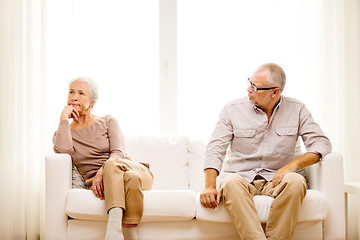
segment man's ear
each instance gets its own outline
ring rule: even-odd
[[[276,97],[281,94],[281,92],[279,88],[276,88],[273,90],[272,97]]]

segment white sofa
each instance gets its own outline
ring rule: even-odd
[[[139,239],[156,240],[189,239],[240,239],[223,204],[214,210],[203,208],[199,202],[199,195],[204,185],[203,161],[206,143],[201,141],[191,141],[186,137],[177,136],[159,137],[127,137],[127,151],[135,160],[149,163],[155,178],[152,191],[144,191],[144,211],[142,220],[139,226]],[[79,240],[104,239],[107,217],[105,210],[105,203],[94,196],[91,190],[72,188],[72,164],[70,156],[66,154],[51,154],[46,156],[46,240],[67,239]],[[345,224],[342,156],[337,153],[331,153],[324,158],[322,162],[307,168],[306,170],[310,188],[308,191],[302,207],[293,239],[306,239],[310,240],[321,239],[345,239]],[[265,223],[267,219],[269,207],[272,201],[271,197],[257,196],[254,199],[261,221]]]

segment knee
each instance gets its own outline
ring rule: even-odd
[[[124,172],[128,170],[128,168],[122,159],[108,159],[103,165],[103,174],[105,174],[110,173],[115,171],[116,172],[120,172],[120,171]]]
[[[124,174],[124,180],[125,184],[136,185],[141,185],[141,178],[140,174],[134,171],[126,171]]]
[[[288,187],[289,187],[295,191],[297,190],[300,191],[306,191],[306,181],[304,177],[297,173],[293,172],[289,173],[287,173],[284,177],[283,181],[287,183]]]
[[[111,169],[113,169],[116,165],[116,160],[114,159],[108,159],[103,165],[103,174],[105,174],[107,172],[111,171]]]
[[[235,187],[244,186],[245,188],[246,182],[240,175],[236,174],[231,174],[227,176],[221,181],[221,189],[225,190],[230,190],[230,191]]]

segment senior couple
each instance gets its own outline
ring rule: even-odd
[[[279,65],[272,63],[260,65],[249,79],[248,96],[233,101],[225,105],[221,112],[207,148],[205,159],[205,188],[199,198],[204,207],[214,209],[223,201],[232,219],[241,239],[250,240],[275,239],[279,240],[292,238],[299,211],[306,193],[306,180],[295,170],[319,162],[321,158],[332,151],[330,142],[302,102],[281,95],[286,81],[285,73]],[[79,78],[70,82],[67,104],[61,112],[59,127],[53,138],[55,152],[70,154],[74,163],[85,180],[87,187],[92,190],[97,197],[105,201],[109,216],[105,240],[138,239],[137,228],[142,216],[143,208],[143,195],[141,191],[151,189],[153,176],[147,165],[136,161],[126,154],[124,137],[116,120],[110,115],[100,117],[92,115],[91,111],[98,98],[97,87],[91,79]],[[262,228],[253,200],[253,195],[264,195],[273,197],[266,228]],[[229,168],[220,181],[220,185],[216,187],[216,180],[221,170],[228,147],[230,156],[227,163]],[[300,135],[307,150],[305,154],[294,158],[294,148]]]

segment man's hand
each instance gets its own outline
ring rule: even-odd
[[[275,187],[279,185],[286,173],[290,172],[294,172],[299,168],[305,167],[314,164],[318,162],[320,158],[320,155],[315,153],[309,152],[306,153],[294,159],[283,167],[277,170],[277,171],[273,178],[272,182],[272,186]]]
[[[281,182],[286,173],[290,172],[294,172],[298,169],[290,164],[288,164],[278,170],[277,171],[272,180],[272,186],[274,187],[278,186]]]
[[[220,195],[219,190],[218,192],[216,188],[205,188],[203,192],[200,195],[200,201],[201,203],[204,207],[214,209],[219,205],[220,201]]]
[[[205,169],[205,188],[203,192],[201,193],[200,197],[200,201],[201,203],[204,207],[214,209],[219,205],[220,201],[220,193],[217,191],[216,186],[216,180],[218,173],[218,171],[214,169],[210,168],[209,169]]]
[[[97,197],[101,199],[102,200],[104,200],[104,190],[103,183],[102,172],[102,168],[100,168],[97,172],[93,180],[91,189]]]

